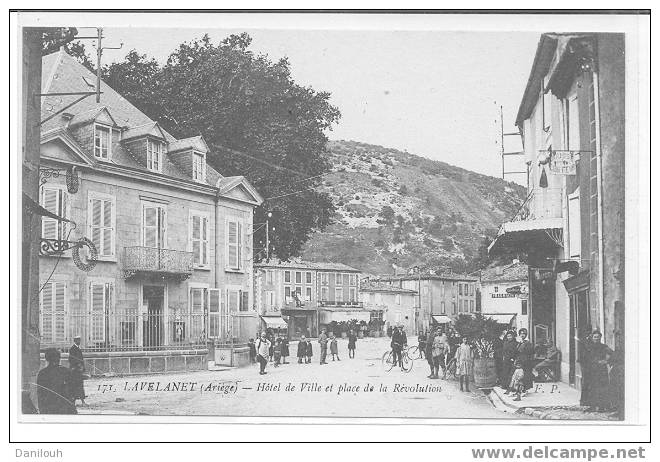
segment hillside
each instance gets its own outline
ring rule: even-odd
[[[330,261],[339,262],[362,269],[365,273],[378,274],[393,272],[393,264],[403,269],[418,266],[424,269],[463,271],[474,269],[485,237],[494,235],[500,223],[513,216],[524,199],[524,188],[519,185],[397,150],[353,141],[331,141],[328,146],[334,173],[324,177],[323,189],[331,195],[337,207],[336,222],[323,231],[313,234],[303,251],[302,258],[314,261]]]

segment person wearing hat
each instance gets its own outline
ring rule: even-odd
[[[81,400],[82,405],[86,405],[85,401],[84,378],[84,359],[82,351],[80,347],[81,341],[81,335],[76,335],[73,339],[73,344],[69,350],[69,368],[71,372],[72,388],[72,395],[74,406],[77,399]]]
[[[38,409],[40,414],[77,414],[71,391],[72,387],[70,370],[60,365],[60,361],[61,357],[60,352],[53,348],[50,348],[45,351],[45,358],[48,364],[45,368],[41,369],[37,375],[37,399]]]
[[[507,331],[503,341],[502,352],[502,363],[500,379],[500,386],[505,389],[508,388],[514,368],[514,362],[518,354],[518,343],[512,330]]]
[[[397,324],[392,331],[391,342],[392,353],[393,357],[394,365],[399,365],[403,370],[402,351],[407,345],[407,338],[405,333],[401,326]]]
[[[525,392],[533,387],[533,375],[532,371],[534,366],[534,347],[528,338],[528,333],[527,329],[523,328],[519,330],[520,342],[517,348],[518,353],[516,358],[521,361],[523,370],[525,374],[523,381]]]

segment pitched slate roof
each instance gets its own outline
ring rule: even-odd
[[[42,93],[88,92],[95,90],[96,76],[64,51],[60,50],[42,58]],[[118,126],[134,128],[152,125],[156,123],[103,81],[101,81],[101,100],[98,104],[94,95],[88,97],[64,111],[77,117],[92,120],[103,108],[107,109]],[[52,115],[80,97],[76,95],[68,96],[48,96],[42,98],[41,112],[42,120]],[[134,168],[144,168],[130,151],[120,144],[116,149],[113,145],[112,159],[113,163]],[[192,181],[189,175],[185,174],[164,155],[162,170],[163,175]],[[61,114],[42,124],[42,128],[44,132],[64,126],[67,122]],[[207,183],[214,186],[222,176],[212,166],[207,164]],[[162,130],[167,142],[172,143],[178,140],[166,131]]]
[[[205,153],[209,151],[208,146],[202,136],[198,135],[193,137],[185,138],[170,142],[169,147],[169,151],[174,152],[183,150],[192,149]]]
[[[528,276],[528,266],[523,263],[512,263],[507,265],[495,266],[484,269],[481,273],[481,281],[485,282],[523,281],[527,280]]]
[[[413,294],[417,294],[417,291],[411,289],[407,289],[394,286],[385,283],[377,282],[371,282],[361,285],[360,291],[365,292],[383,292],[396,293]]]
[[[339,271],[360,272],[360,270],[341,263],[325,262],[291,261],[279,261],[275,260],[267,263],[264,262],[255,264],[254,267],[269,268],[281,268],[304,269],[310,269],[322,271]]]
[[[165,131],[161,128],[157,122],[152,122],[139,126],[135,127],[131,127],[126,130],[122,133],[122,139],[125,140],[142,137],[148,135],[165,140]]]

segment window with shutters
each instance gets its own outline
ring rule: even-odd
[[[443,300],[441,303],[441,314],[446,314],[446,308],[445,303]]]
[[[302,282],[302,274],[300,271],[296,271],[295,274],[295,283],[297,284],[301,284]]]
[[[221,302],[221,296],[220,289],[209,289],[208,319],[208,336],[211,338],[219,338],[221,335],[221,317],[220,319],[221,312],[220,308]]]
[[[310,272],[306,272],[305,276],[305,280],[306,284],[311,284],[312,282],[312,273]]]
[[[200,182],[204,182],[206,178],[206,165],[205,158],[204,154],[193,152],[192,175],[194,180]]]
[[[274,282],[274,271],[272,270],[266,270],[266,282],[268,285],[272,285]]]
[[[351,274],[350,277],[350,285],[354,285],[353,286],[357,285],[357,275],[355,274]]]
[[[356,290],[354,287],[350,287],[352,288],[349,288],[349,300],[352,302],[358,301],[356,299]]]
[[[143,205],[143,246],[155,248],[166,248],[166,210],[164,205],[160,204],[144,202]]]
[[[329,283],[329,273],[323,272],[325,273],[320,273],[321,283],[323,285],[328,285]]]
[[[312,288],[310,287],[306,287],[305,292],[305,300],[307,301],[311,301],[312,299]]]
[[[247,311],[247,309],[243,309],[242,304],[243,306],[242,299],[242,294],[243,292],[239,289],[231,288],[227,290],[227,304],[229,312],[232,313],[242,311]]]
[[[291,287],[288,286],[284,288],[285,294],[285,300],[288,304],[291,300],[292,295],[291,288]]]
[[[335,285],[341,285],[342,283],[342,274],[340,273],[336,273],[335,276]]]
[[[88,213],[89,237],[96,247],[99,257],[115,257],[115,200],[114,196],[91,192],[90,191],[89,196]]]
[[[159,141],[147,139],[147,168],[152,171],[157,172],[161,172],[162,166],[162,160],[163,144]]]
[[[274,305],[274,291],[265,291],[265,303],[267,311],[271,311],[273,309]]]
[[[109,327],[108,319],[110,314],[112,303],[114,286],[113,282],[107,281],[91,281],[89,288],[89,340],[92,345],[97,346],[102,346],[106,345],[108,341]]]
[[[343,301],[343,288],[336,288],[335,291],[335,301],[339,302]]]
[[[97,158],[106,160],[111,157],[111,131],[109,127],[104,126],[95,124],[94,129],[94,156]]]
[[[329,299],[329,288],[327,287],[322,287],[321,290],[321,300],[324,301],[328,301]]]
[[[189,218],[190,222],[189,237],[190,235],[189,250],[193,253],[194,263],[196,267],[209,267],[209,236],[210,232],[209,227],[209,217],[207,213],[192,211],[191,210]]]
[[[41,188],[41,205],[47,210],[55,215],[64,218],[68,216],[67,209],[68,195],[66,191],[56,186],[45,186]],[[67,223],[48,217],[42,217],[42,239],[49,239],[64,240],[67,236]]]
[[[242,263],[242,227],[240,222],[234,221],[228,221],[227,226],[227,269],[234,270],[241,270],[243,266]]]
[[[43,289],[40,294],[40,323],[41,341],[43,345],[52,344],[64,343],[68,341],[67,334],[67,316],[66,283],[62,282],[48,282],[44,284]]]
[[[400,294],[396,294],[395,297],[395,304],[397,305],[401,305],[401,296]]]
[[[289,271],[285,271],[284,274],[284,280],[286,283],[290,283],[291,281],[291,272]]]

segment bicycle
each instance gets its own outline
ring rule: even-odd
[[[414,360],[409,356],[408,352],[409,348],[404,348],[401,353],[402,370],[407,373],[412,370]],[[392,351],[390,350],[383,354],[382,359],[383,367],[387,373],[395,366],[395,364]]]
[[[412,360],[423,359],[423,355],[422,357],[423,351],[416,344],[408,349],[408,354],[409,356]]]

